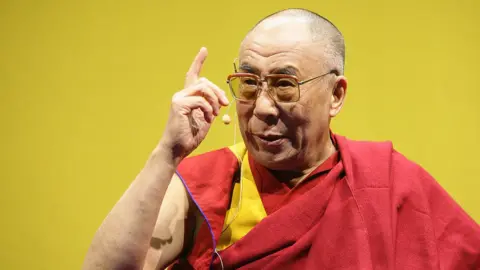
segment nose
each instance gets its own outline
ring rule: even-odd
[[[270,125],[275,124],[279,116],[279,111],[274,100],[273,100],[269,94],[266,90],[265,84],[264,84],[255,102],[254,107],[253,113],[256,117]]]

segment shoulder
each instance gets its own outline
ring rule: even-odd
[[[371,165],[380,166],[385,166],[391,169],[394,165],[411,169],[415,168],[419,169],[421,168],[418,164],[411,160],[394,148],[393,142],[389,141],[355,140],[339,135],[334,135],[341,153],[351,162],[358,163],[365,166]]]
[[[182,161],[179,166],[179,170],[192,169],[207,166],[210,168],[215,165],[216,167],[240,163],[246,153],[246,145],[242,142],[229,146],[216,149],[202,153],[190,156]]]
[[[233,154],[227,147],[223,147],[205,152],[192,155],[184,159],[180,164],[178,168],[180,170],[190,169],[201,166],[205,165],[213,165],[218,162],[233,155]]]
[[[232,149],[232,147],[225,147],[221,148],[194,155],[187,157],[181,162],[177,168],[177,172],[183,176],[193,179],[201,178],[202,179],[206,178],[215,179],[236,169],[238,166],[239,161],[236,154]]]
[[[345,136],[335,134],[335,139],[339,148],[345,152],[351,153],[352,157],[356,157],[360,155],[374,156],[378,155],[382,156],[391,154],[393,150],[393,145],[391,141],[381,141],[361,140],[357,140],[351,139]]]
[[[334,135],[337,143],[347,175],[356,180],[354,186],[360,188],[368,186],[385,187],[392,187],[395,181],[401,180],[404,184],[422,181],[426,178],[430,178],[427,172],[417,163],[413,161],[395,149],[391,141],[381,141],[353,140],[341,135]]]
[[[227,154],[228,154],[229,150],[228,147],[221,147],[223,148],[219,148],[204,152],[200,153],[193,154],[184,159],[182,162],[188,162],[204,160],[209,159],[213,159],[218,158]]]
[[[392,142],[388,141],[379,142],[371,141],[361,141],[351,140],[340,136],[337,140],[345,170],[348,184],[355,195],[359,192],[364,193],[380,192],[381,189],[387,194],[392,203],[398,207],[406,203],[417,210],[423,213],[428,213],[430,197],[433,189],[442,189],[431,175],[418,164],[394,149]]]

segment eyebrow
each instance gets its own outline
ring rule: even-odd
[[[292,66],[285,66],[287,67],[277,68],[274,69],[270,72],[273,74],[281,74],[297,76],[298,72],[298,69]]]
[[[253,67],[250,65],[245,63],[241,63],[243,64],[240,64],[239,69],[241,71],[243,71],[247,73],[258,74],[260,73],[258,69],[254,67]]]
[[[281,74],[297,76],[298,72],[298,69],[293,66],[288,65],[288,66],[283,67],[275,68],[271,70],[270,74]],[[239,66],[239,70],[243,71],[247,73],[250,73],[259,75],[260,73],[259,69],[256,68],[246,63],[244,63]]]

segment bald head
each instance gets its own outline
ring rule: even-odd
[[[293,24],[304,24],[311,36],[311,42],[319,45],[318,49],[329,61],[332,68],[337,70],[342,75],[344,71],[345,55],[345,46],[343,36],[336,26],[327,19],[316,13],[305,9],[286,9],[272,14],[259,21],[250,31],[247,37],[250,35],[259,31],[263,31],[277,27],[281,27],[284,28],[284,25]]]

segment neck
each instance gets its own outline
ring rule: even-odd
[[[296,170],[285,171],[275,170],[277,171],[271,170],[271,173],[280,181],[286,183],[292,187],[297,185],[307,176],[314,170],[329,158],[336,150],[336,149],[329,136],[326,141],[325,146],[314,161],[309,163],[310,164],[304,168],[306,169]]]

